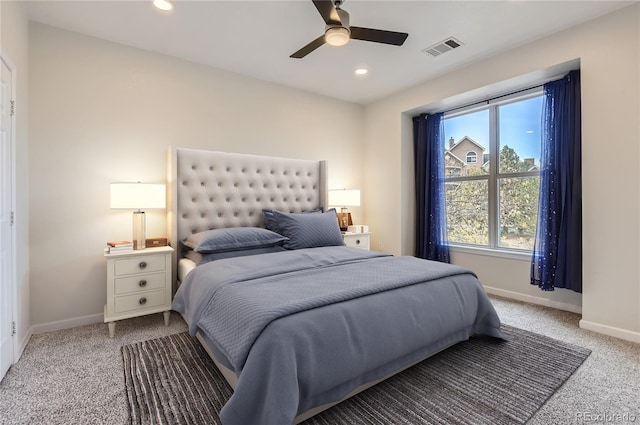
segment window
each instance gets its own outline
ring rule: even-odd
[[[445,139],[450,141],[445,152],[445,179],[448,240],[452,244],[477,245],[491,248],[533,250],[537,219],[541,138],[542,93],[540,88],[500,102],[490,103],[480,108],[444,115]]]

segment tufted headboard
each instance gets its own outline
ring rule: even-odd
[[[168,231],[170,244],[179,252],[178,242],[193,233],[218,228],[254,226],[262,226],[262,208],[268,208],[291,212],[299,212],[326,206],[326,162],[188,149],[171,147],[168,156]]]

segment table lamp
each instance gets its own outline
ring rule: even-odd
[[[338,220],[341,231],[346,231],[349,225],[353,224],[351,219],[351,215],[348,211],[348,206],[360,206],[360,190],[354,189],[337,189],[337,190],[328,190],[328,206],[341,207],[341,211],[338,214]]]
[[[146,248],[146,226],[144,209],[166,209],[166,189],[164,184],[160,184],[142,183],[138,182],[136,183],[111,183],[110,188],[110,205],[111,209],[130,209],[137,210],[133,212],[133,241],[134,249],[138,250]]]

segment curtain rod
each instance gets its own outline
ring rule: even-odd
[[[527,91],[534,89],[539,88],[544,86],[544,84],[538,84],[540,85],[533,86],[512,92],[484,100],[472,103],[444,111],[441,113],[445,114],[462,109],[468,108],[476,105],[487,104],[493,101],[501,98],[510,96]]]

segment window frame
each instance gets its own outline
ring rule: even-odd
[[[526,100],[544,95],[543,86],[538,86],[509,95],[482,102],[482,105],[474,105],[444,113],[442,120],[485,110],[489,110],[489,174],[470,176],[444,176],[444,182],[465,182],[477,180],[486,180],[488,187],[488,244],[484,245],[458,242],[448,240],[449,245],[455,248],[476,249],[484,251],[491,251],[513,253],[530,254],[534,250],[506,247],[500,246],[499,227],[499,195],[498,184],[500,180],[505,178],[540,177],[540,170],[534,171],[499,173],[498,167],[500,142],[498,132],[500,127],[498,109],[501,106]]]
[[[466,155],[466,163],[469,164],[477,164],[477,158],[478,156],[476,152],[474,151],[468,151]],[[470,161],[470,157],[474,158],[472,159],[474,160]]]

